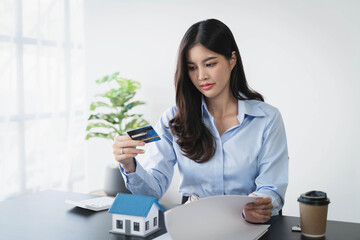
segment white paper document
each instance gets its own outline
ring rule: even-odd
[[[246,204],[254,201],[255,197],[251,197],[235,195],[225,195],[223,196],[216,196],[204,198],[174,208],[165,212],[165,222],[168,233],[164,239],[181,240],[187,239],[208,240],[236,240],[251,240],[260,238],[267,230],[270,225],[256,224],[247,223],[242,216],[242,212]]]

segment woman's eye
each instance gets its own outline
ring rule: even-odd
[[[215,65],[217,63],[208,63],[207,62],[206,67],[211,67]]]
[[[188,70],[191,71],[193,71],[197,68],[194,66],[188,66]]]

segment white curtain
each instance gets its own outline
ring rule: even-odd
[[[47,189],[55,189],[79,191],[84,187],[85,151],[84,144],[84,135],[86,120],[84,65],[83,52],[83,0],[0,0],[0,154],[0,200],[15,195]]]

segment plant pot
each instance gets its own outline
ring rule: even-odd
[[[117,193],[131,193],[126,187],[121,173],[118,165],[116,164],[112,164],[106,166],[105,180],[104,191],[108,196],[116,196]]]

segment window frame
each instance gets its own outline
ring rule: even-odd
[[[71,29],[70,24],[71,20],[70,11],[70,0],[63,0],[61,4],[64,10],[63,21],[64,26],[63,35],[63,40],[59,46],[57,40],[47,40],[39,38],[27,37],[23,35],[23,18],[22,13],[24,0],[15,0],[13,4],[14,26],[13,34],[0,34],[0,42],[12,44],[14,48],[15,65],[16,71],[14,78],[16,81],[17,87],[16,91],[17,109],[16,114],[10,115],[0,112],[0,123],[13,122],[17,124],[17,144],[19,152],[17,159],[18,167],[16,170],[19,174],[18,180],[19,190],[16,192],[2,196],[0,194],[0,200],[17,196],[21,194],[33,192],[33,189],[27,185],[27,167],[28,165],[26,157],[26,123],[32,120],[43,119],[52,119],[53,113],[44,112],[33,114],[26,114],[25,109],[24,54],[24,48],[27,46],[36,46],[60,48],[64,54],[64,79],[66,87],[66,110],[60,114],[60,118],[68,119],[69,115],[74,114],[71,110],[70,102],[71,86],[71,63],[72,59],[71,55],[71,51],[77,49],[83,50],[83,45],[79,43],[74,44],[71,40]],[[79,176],[70,178],[67,184],[68,190],[72,190],[74,185],[78,182],[86,180],[84,173]],[[75,116],[84,116],[84,111],[76,111]],[[60,187],[62,184],[53,182],[53,188]]]
[[[139,222],[135,222],[134,220],[133,225],[133,231],[135,231],[139,232],[140,230],[140,223]]]
[[[116,228],[119,229],[123,229],[123,220],[117,219],[116,222]]]

